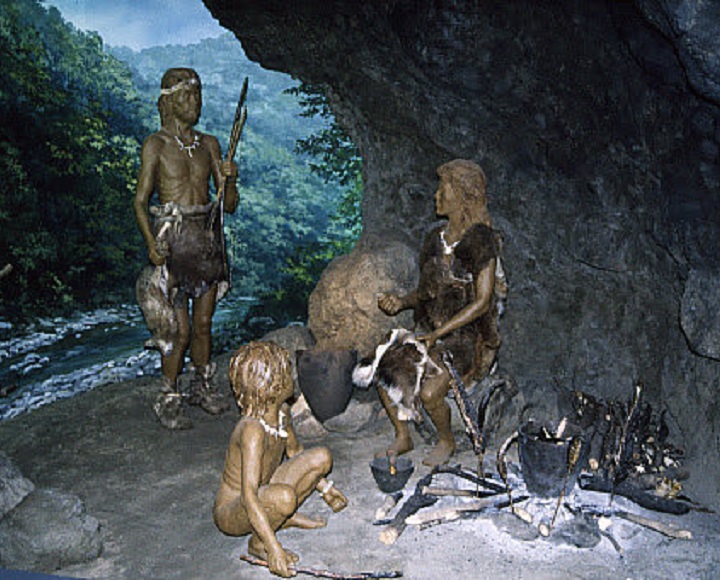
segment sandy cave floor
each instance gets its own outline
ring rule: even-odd
[[[246,551],[247,539],[224,536],[213,525],[211,511],[229,435],[238,417],[237,409],[215,418],[194,409],[190,412],[196,426],[190,431],[170,432],[160,426],[149,407],[159,383],[156,377],[107,386],[0,423],[0,447],[38,487],[63,489],[81,497],[89,514],[100,520],[104,546],[103,554],[95,561],[52,572],[56,575],[83,578],[272,578],[268,571],[238,560]],[[720,515],[694,512],[680,517],[649,512],[619,497],[616,506],[691,530],[693,540],[676,540],[613,517],[609,530],[623,550],[622,556],[605,537],[593,548],[578,548],[561,541],[555,532],[549,538],[517,539],[534,531],[506,511],[421,529],[410,525],[394,545],[385,545],[378,540],[383,527],[373,525],[376,510],[386,497],[377,487],[368,466],[375,451],[391,440],[392,430],[388,420],[378,420],[361,432],[350,435],[332,433],[318,442],[304,443],[328,445],[334,457],[333,480],[349,499],[349,507],[335,515],[315,493],[302,508],[306,514],[328,518],[327,528],[310,531],[292,529],[279,532],[280,543],[301,555],[300,565],[339,572],[400,571],[409,579],[464,578],[720,578]],[[407,499],[419,479],[430,471],[420,463],[428,448],[416,435],[416,449],[408,455],[417,467],[404,491]],[[468,443],[452,461],[473,470],[476,460]]]

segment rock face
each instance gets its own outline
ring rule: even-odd
[[[667,406],[678,442],[687,446],[693,493],[718,504],[720,471],[716,458],[720,452],[720,412],[715,391],[720,363],[713,354],[718,343],[691,318],[699,311],[717,318],[718,302],[696,287],[720,268],[720,11],[718,3],[689,0],[577,1],[406,0],[356,1],[204,0],[215,17],[239,37],[248,56],[268,68],[289,72],[306,82],[326,84],[332,109],[356,142],[364,161],[363,238],[351,255],[330,266],[311,301],[310,326],[318,341],[329,340],[364,351],[377,340],[385,321],[373,320],[374,293],[397,284],[393,271],[410,272],[425,228],[434,218],[435,167],[458,156],[479,161],[488,176],[490,208],[495,226],[505,234],[504,261],[510,285],[499,364],[532,399],[576,388],[604,398],[629,397],[635,381],[641,379],[654,407]],[[404,245],[412,250],[369,279],[360,265],[372,263],[379,249],[368,240]]]

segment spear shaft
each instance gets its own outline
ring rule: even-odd
[[[245,77],[241,91],[231,130],[229,143],[225,161],[233,161],[237,148],[247,117],[247,108],[245,104],[248,89],[249,79]],[[226,251],[226,245],[224,235],[224,202],[227,184],[227,180],[224,176],[218,192],[216,205],[212,210],[209,223],[211,229],[219,213],[219,234],[221,238],[222,256],[226,277],[229,282],[230,275]]]

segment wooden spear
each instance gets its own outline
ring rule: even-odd
[[[231,130],[229,143],[225,161],[233,161],[237,148],[247,117],[247,108],[245,104],[248,88],[249,80],[246,76],[242,87]],[[210,229],[214,224],[219,212],[219,232],[222,239],[222,255],[226,276],[229,281],[229,271],[227,261],[224,234],[224,200],[226,191],[227,179],[224,178],[219,188],[216,205],[213,209],[210,216],[208,229]]]
[[[446,350],[442,356],[446,368],[451,377],[451,386],[453,390],[455,400],[467,433],[471,439],[474,450],[478,458],[478,479],[484,475],[483,466],[484,444],[483,439],[478,426],[469,414],[467,407],[467,392],[464,384],[459,374],[452,364],[451,355]]]

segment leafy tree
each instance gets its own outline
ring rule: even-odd
[[[324,121],[323,127],[311,135],[296,141],[296,152],[310,157],[309,166],[327,183],[336,186],[340,193],[339,203],[329,218],[329,224],[323,235],[314,240],[296,245],[294,252],[287,260],[283,272],[288,276],[282,287],[266,298],[266,308],[270,309],[277,315],[284,312],[289,319],[305,319],[307,300],[324,270],[333,259],[350,251],[360,234],[362,228],[360,207],[362,196],[361,159],[356,148],[343,128],[336,122],[328,105],[324,87],[302,83],[286,91],[299,97],[300,104],[303,108],[301,115],[307,117],[318,117]]]
[[[0,176],[7,189],[0,202],[0,260],[15,265],[12,275],[3,281],[1,311],[7,316],[25,316],[88,304],[103,303],[118,295],[116,288],[131,289],[139,246],[134,241],[136,228],[133,216],[128,215],[128,194],[136,175],[140,135],[145,131],[129,69],[105,53],[99,35],[79,32],[65,22],[55,8],[47,10],[34,0],[9,0],[0,4],[0,44],[3,60],[0,76]]]

